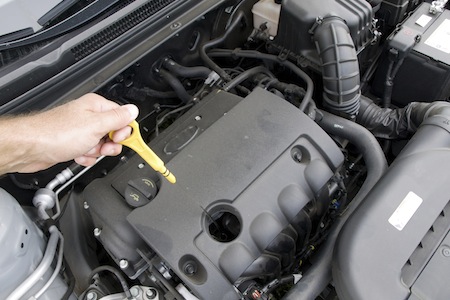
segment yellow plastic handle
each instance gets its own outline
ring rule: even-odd
[[[134,121],[128,125],[133,129],[131,135],[126,139],[120,142],[119,143],[130,148],[140,155],[154,170],[160,173],[170,182],[174,184],[176,180],[175,176],[165,167],[164,163],[148,146],[143,140],[139,129],[139,125],[137,121]],[[114,132],[112,130],[109,134],[109,136],[112,140],[112,137]]]

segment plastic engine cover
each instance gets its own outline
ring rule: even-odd
[[[173,185],[163,180],[158,194],[149,204],[135,209],[126,218],[150,246],[201,299],[238,299],[238,294],[233,285],[243,272],[259,257],[270,243],[291,221],[329,180],[343,161],[343,155],[331,138],[306,115],[284,100],[261,89],[256,89],[175,156],[167,165],[177,178],[177,183]]]

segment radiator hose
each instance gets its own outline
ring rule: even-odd
[[[383,152],[374,136],[393,139],[403,138],[417,132],[411,141],[412,145],[401,152],[402,157],[406,156],[411,152],[427,151],[430,147],[439,148],[450,148],[450,103],[439,101],[431,103],[422,103],[414,102],[403,108],[393,109],[380,107],[365,97],[361,97],[361,108],[357,120],[362,126],[349,120],[318,110],[316,121],[324,130],[330,134],[344,138],[354,144],[362,154],[367,167],[367,178],[363,185],[346,210],[335,223],[326,240],[318,252],[310,269],[308,269],[302,278],[286,295],[283,299],[287,300],[314,299],[322,292],[329,283],[332,277],[331,272],[331,265],[337,238],[344,224],[378,181],[386,173],[387,165]]]
[[[357,147],[362,154],[365,163],[367,167],[367,178],[357,194],[344,212],[336,221],[328,235],[327,239],[317,252],[312,265],[305,273],[301,280],[284,296],[284,300],[315,300],[331,281],[331,266],[334,247],[339,233],[348,218],[364,199],[370,191],[387,170],[387,163],[383,152],[377,140],[367,129],[356,123],[341,117],[322,111],[318,111],[316,115],[316,122],[328,133],[348,140]]]

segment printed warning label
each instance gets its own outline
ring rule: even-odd
[[[425,44],[443,52],[450,54],[450,20],[446,18],[442,23],[431,35],[425,42]]]
[[[397,208],[388,220],[390,224],[400,231],[405,227],[417,210],[423,201],[421,197],[414,193],[415,192],[410,191]]]
[[[425,27],[432,19],[432,17],[425,15],[421,15],[416,21],[415,23],[420,26],[423,27]]]

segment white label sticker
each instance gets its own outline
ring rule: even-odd
[[[417,210],[423,201],[421,197],[414,193],[415,192],[410,191],[397,208],[388,220],[390,224],[400,231],[405,227]]]
[[[422,16],[418,18],[415,23],[420,26],[423,27],[425,27],[430,21],[431,19],[432,21],[432,17],[430,16],[424,15],[420,15]]]
[[[450,20],[446,18],[442,23],[431,35],[424,43],[434,48],[444,52],[448,54],[450,54]]]

